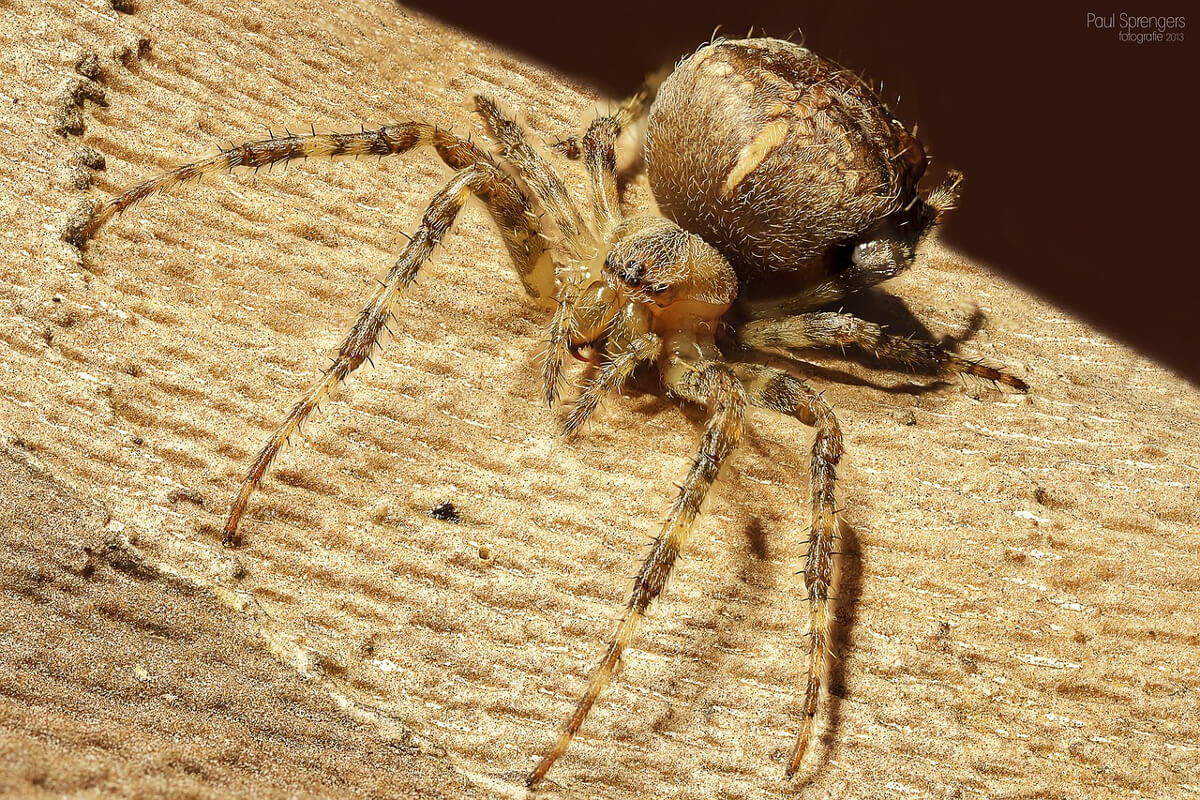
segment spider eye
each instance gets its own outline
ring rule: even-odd
[[[643,263],[637,262],[627,264],[621,277],[624,282],[631,287],[636,288],[640,286],[645,275],[646,267]]]

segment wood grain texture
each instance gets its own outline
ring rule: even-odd
[[[694,451],[698,418],[651,393],[629,392],[604,406],[579,440],[564,442],[536,390],[545,315],[525,302],[484,211],[471,207],[402,305],[393,341],[327,405],[283,456],[244,520],[245,548],[219,547],[221,518],[247,461],[324,363],[446,173],[429,153],[381,161],[307,162],[268,174],[223,176],[138,205],[80,253],[59,238],[69,209],[222,146],[282,130],[344,130],[415,118],[476,131],[466,99],[489,91],[546,140],[578,129],[598,100],[581,87],[387,3],[356,0],[329,9],[289,0],[239,7],[208,2],[145,2],[123,15],[103,3],[49,0],[0,28],[0,416],[4,584],[0,599],[0,786],[20,794],[84,794],[525,796],[520,780],[568,713],[616,620],[641,557]],[[849,556],[843,560],[842,644],[822,737],[804,775],[785,783],[783,763],[797,726],[804,643],[803,565],[809,430],[762,412],[716,486],[689,550],[628,661],[539,797],[1194,797],[1200,787],[1200,545],[1198,505],[1200,396],[1194,387],[984,269],[939,248],[888,288],[908,306],[877,298],[858,308],[898,328],[957,334],[979,304],[987,321],[962,350],[1009,365],[1034,388],[1028,397],[923,380],[816,357],[808,371],[840,415],[848,449],[840,474]],[[96,52],[106,107],[84,100],[80,136],[53,133],[82,52]],[[79,190],[72,162],[85,144],[107,159],[90,189]],[[459,509],[461,525],[427,516],[443,500]]]

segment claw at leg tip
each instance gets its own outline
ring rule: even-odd
[[[232,520],[226,523],[221,540],[222,545],[227,548],[235,548],[239,546],[241,542],[241,537],[237,529],[237,520]]]
[[[527,776],[525,784],[528,789],[535,789],[541,782],[549,768],[543,769],[540,763],[537,768]]]
[[[788,779],[792,778],[799,768],[802,762],[807,749],[807,741],[800,741],[796,747],[796,751],[792,754],[789,765],[786,770],[786,776]]]

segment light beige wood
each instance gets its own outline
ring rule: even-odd
[[[313,420],[252,502],[240,551],[218,546],[222,514],[249,459],[332,351],[446,173],[431,156],[299,164],[269,174],[224,176],[142,203],[80,253],[58,238],[67,211],[178,163],[274,130],[349,130],[413,117],[474,131],[467,97],[489,91],[547,140],[577,129],[598,99],[568,81],[384,2],[142,3],[125,15],[102,3],[54,1],[25,7],[0,28],[0,417],[4,585],[0,607],[0,785],[24,794],[147,794],[189,789],[202,794],[524,796],[521,778],[564,721],[624,603],[632,576],[694,450],[698,418],[653,395],[632,391],[608,403],[578,441],[556,435],[563,414],[536,401],[544,314],[524,301],[485,213],[472,207],[402,305],[394,341]],[[987,323],[962,350],[1009,366],[1034,387],[1028,398],[973,385],[913,389],[909,377],[819,358],[811,372],[841,417],[848,449],[840,480],[850,558],[844,559],[842,653],[818,743],[803,776],[785,783],[783,762],[796,731],[803,662],[808,430],[759,412],[740,453],[725,470],[665,598],[641,630],[625,671],[605,694],[543,792],[566,797],[1187,797],[1200,793],[1200,518],[1196,510],[1200,400],[1196,389],[1063,312],[954,254],[939,249],[890,288],[937,337],[961,331],[978,302]],[[85,103],[82,136],[52,133],[78,54],[97,52],[107,107]],[[108,168],[81,192],[68,165],[84,144],[104,155]],[[426,516],[442,500],[459,509],[459,525]],[[150,51],[120,61],[144,36]]]

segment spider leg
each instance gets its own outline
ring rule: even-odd
[[[619,207],[616,174],[615,144],[622,128],[622,123],[618,117],[607,116],[598,118],[590,125],[584,137],[584,159],[589,178],[591,204],[597,229],[603,234],[616,225],[622,217]]]
[[[897,276],[912,264],[912,258],[904,254],[902,245],[892,242],[880,246],[895,249],[889,252],[889,258],[880,264],[852,265],[841,272],[813,284],[794,294],[757,300],[739,299],[736,306],[740,315],[748,319],[758,319],[800,314],[818,309]]]
[[[497,168],[490,155],[476,145],[434,125],[418,122],[405,122],[361,132],[284,136],[249,142],[224,150],[212,157],[180,166],[150,179],[98,205],[88,223],[75,235],[74,243],[81,247],[115,216],[149,196],[203,176],[240,167],[257,168],[304,158],[368,155],[384,156],[404,153],[417,146],[432,146],[443,161],[454,170],[467,169],[477,164],[490,166],[494,175],[477,193],[486,206],[501,234],[526,291],[535,298],[550,298],[554,292],[554,274],[544,258],[546,245],[537,216],[533,213],[529,199],[517,181]]]
[[[581,283],[569,284],[550,324],[550,336],[543,365],[543,396],[549,406],[553,405],[558,396],[563,377],[566,357],[574,348],[597,339],[603,335],[616,311],[615,303],[616,293],[602,281],[595,281],[587,285]]]
[[[630,303],[623,307],[618,316],[614,318],[612,328],[606,340],[606,359],[597,374],[584,388],[568,416],[563,429],[568,436],[576,432],[596,409],[604,396],[624,383],[640,364],[656,359],[661,352],[663,341],[658,335],[650,331],[649,313],[642,304]]]
[[[634,94],[622,101],[615,112],[610,112],[609,117],[620,117],[623,121],[623,127],[640,123],[647,113],[657,94],[659,87],[672,70],[670,66],[648,76]],[[578,160],[585,152],[580,146],[580,139],[575,136],[569,136],[551,145],[552,149],[571,160]]]
[[[544,397],[551,406],[558,395],[566,353],[574,343],[590,341],[613,319],[615,293],[601,281],[595,281],[583,288],[583,284],[567,293],[567,301],[559,309],[551,325],[551,335],[543,372]],[[585,159],[589,177],[590,198],[596,230],[604,237],[621,221],[615,170],[615,143],[620,134],[623,123],[619,117],[601,117],[592,123],[584,138]],[[574,426],[568,421],[568,434],[591,413],[588,409]],[[576,269],[586,275],[590,273],[585,265]],[[629,372],[637,366],[635,362],[629,366]]]
[[[598,118],[591,123],[583,138],[583,156],[589,177],[591,202],[597,230],[604,235],[621,220],[617,179],[616,144],[623,131],[634,121],[642,108],[623,106],[616,113]]]
[[[722,464],[737,444],[743,429],[746,394],[740,382],[725,365],[712,362],[702,362],[677,371],[681,375],[667,388],[675,395],[704,404],[708,409],[708,418],[698,452],[664,524],[635,580],[625,615],[619,624],[596,671],[565,728],[528,777],[527,784],[532,787],[542,780],[553,764],[565,751],[598,697],[620,665],[623,653],[634,636],[638,623],[651,603],[664,589],[671,570],[686,542],[701,505]]]
[[[841,430],[833,411],[818,393],[801,380],[777,368],[752,364],[735,364],[730,367],[743,382],[749,402],[755,406],[775,410],[795,417],[805,424],[816,427],[816,434],[812,448],[810,471],[811,501],[811,532],[804,573],[810,612],[809,659],[804,704],[804,723],[789,760],[787,773],[790,777],[800,764],[810,740],[818,703],[827,654],[830,648],[830,588],[833,577],[833,559],[837,525],[835,495],[836,468],[843,452]]]
[[[592,232],[586,225],[576,205],[569,195],[561,178],[553,168],[526,139],[522,127],[514,120],[504,114],[492,98],[482,95],[475,95],[475,106],[489,131],[500,145],[500,154],[515,166],[556,224],[572,259],[585,262],[597,250],[597,243]]]
[[[735,334],[740,344],[747,347],[790,349],[794,348],[855,345],[867,352],[913,369],[923,369],[931,372],[972,375],[1004,384],[1022,392],[1028,391],[1028,385],[1019,378],[975,361],[965,359],[936,344],[920,340],[889,335],[878,325],[846,313],[830,312],[814,312],[778,319],[753,321],[738,327]]]
[[[503,182],[504,173],[492,163],[480,162],[459,172],[432,198],[419,226],[402,253],[376,288],[342,343],[337,356],[325,372],[303,395],[257,456],[244,477],[230,510],[224,530],[223,543],[232,547],[239,542],[238,525],[249,499],[282,446],[323,399],[352,372],[368,359],[378,343],[381,333],[391,317],[398,292],[413,281],[421,267],[448,231],[471,194],[491,195]]]
[[[886,219],[846,244],[853,245],[848,263],[833,274],[793,294],[756,300],[744,299],[738,302],[738,311],[747,320],[799,314],[819,309],[852,294],[898,276],[912,265],[920,245],[948,211],[953,208],[959,196],[963,179],[961,172],[950,170],[941,184],[921,199],[911,212],[913,216],[906,220],[891,222]]]

